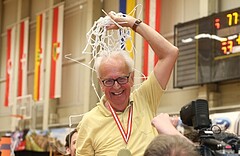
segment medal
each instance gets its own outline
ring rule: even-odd
[[[109,103],[109,107],[113,117],[120,132],[124,141],[125,141],[126,145],[127,145],[131,134],[132,126],[132,121],[133,111],[133,107],[131,104],[128,116],[128,118],[127,131],[125,131],[116,113],[110,104]],[[125,148],[124,148],[120,150],[119,151],[117,155],[118,156],[132,156],[132,155],[129,149]]]
[[[131,156],[131,154],[130,150],[129,150],[125,148],[120,150],[119,151],[117,155],[118,156]]]
[[[133,111],[133,107],[131,104],[128,117],[127,131],[125,133],[125,131],[116,113],[110,104],[109,103],[109,107],[113,117],[116,123],[123,138],[126,144],[127,144],[131,134],[132,126],[132,119]]]

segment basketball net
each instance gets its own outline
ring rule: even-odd
[[[83,65],[83,66],[87,67],[92,70],[92,86],[99,100],[100,100],[100,96],[98,95],[97,90],[94,83],[93,77],[95,70],[92,66],[91,68],[91,64],[103,51],[109,53],[110,53],[114,51],[126,51],[130,54],[132,52],[134,57],[135,56],[136,51],[131,35],[131,28],[127,27],[123,27],[120,25],[124,23],[118,23],[113,20],[104,10],[101,10],[105,13],[106,17],[101,17],[96,21],[95,21],[93,25],[89,31],[86,35],[87,40],[87,44],[82,52],[84,54],[91,55],[91,60],[86,64],[75,59],[71,57],[71,54],[69,54],[65,55],[65,59],[66,58],[73,61]],[[109,30],[108,31],[107,26],[111,25],[114,24],[116,25],[120,28],[116,30]],[[134,15],[136,11],[137,7],[142,7],[141,5],[137,5],[129,14],[130,15]],[[116,13],[112,11],[112,13],[116,15],[116,16],[123,17],[127,16],[126,14],[120,13]],[[137,72],[138,72],[142,75],[141,79],[146,78],[144,74],[136,69],[133,70]],[[126,45],[127,41],[131,43],[130,49],[129,47],[128,49]],[[140,11],[141,13],[141,8]]]

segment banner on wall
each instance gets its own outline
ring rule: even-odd
[[[119,12],[123,13],[124,14],[128,14],[132,16],[134,16],[136,15],[132,13],[137,13],[132,10],[134,9],[136,4],[136,0],[119,0]],[[128,49],[129,52],[130,50],[130,55],[133,59],[134,55],[133,47],[132,43],[133,44],[135,39],[134,38],[134,32],[135,31],[131,30],[131,36],[132,40],[127,39],[125,44],[124,42],[125,45],[124,45],[126,49]]]
[[[230,131],[228,132],[234,133],[238,135],[240,135],[240,113],[238,110],[237,112],[233,112],[219,113],[215,113],[210,115],[210,119],[212,120],[212,124],[214,125],[218,125],[221,129],[221,130],[226,131]]]
[[[35,51],[35,60],[34,79],[34,100],[37,101],[43,100],[44,82],[44,59],[46,51],[45,50],[45,41],[46,23],[46,13],[44,12],[45,13],[38,14],[36,18],[36,32]]]
[[[28,56],[28,52],[29,34],[29,19],[26,19],[20,22],[19,46],[19,52],[18,69],[18,96],[22,96],[27,95],[27,70]]]
[[[61,5],[54,8],[53,9],[53,16],[52,35],[51,62],[51,66],[50,85],[50,98],[59,98],[61,95],[61,90],[62,70],[62,60],[63,40],[63,27],[64,9],[64,5]]]
[[[153,28],[158,32],[160,32],[160,27],[161,9],[161,0],[147,0],[145,1],[144,18],[144,22]],[[143,74],[146,76],[148,76],[153,69],[158,59],[157,57],[147,42],[148,41],[144,41],[144,55],[143,70]]]
[[[69,128],[53,128],[55,129],[43,130],[31,130],[27,129],[19,131],[19,130],[14,131],[11,135],[11,146],[14,151],[20,151],[25,150],[35,152],[46,152],[50,151],[50,148],[57,150],[58,152],[65,153],[65,146],[64,148],[65,142],[66,144],[65,139],[67,135],[73,129]]]
[[[16,26],[14,26],[12,27],[7,29],[7,46],[6,65],[6,82],[5,93],[5,97],[4,106],[6,106],[7,107],[11,102],[12,104],[13,84],[14,84],[13,81],[14,81],[13,77],[14,69],[13,71],[14,63],[14,56],[16,35]]]

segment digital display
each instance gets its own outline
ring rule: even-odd
[[[240,34],[239,36],[240,30],[240,9],[236,9],[238,10],[232,10],[225,13],[222,13],[218,15],[215,15],[214,20],[214,26],[216,30],[216,35],[221,37],[224,39],[220,42],[218,42],[216,43],[217,53],[215,59],[220,59],[225,57],[218,57],[221,56],[232,54],[240,52]]]
[[[174,26],[174,43],[179,49],[179,56],[174,73],[174,87],[181,88],[181,87],[197,85],[201,84],[212,83],[234,79],[240,79],[240,8],[235,8],[235,9],[213,14],[207,17],[202,18],[184,23],[181,23]]]

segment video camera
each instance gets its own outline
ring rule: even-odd
[[[198,131],[199,141],[200,139],[200,145],[198,148],[199,151],[202,156],[240,156],[240,138],[235,135],[230,133],[222,132],[220,128],[216,125],[212,125],[212,123],[210,119],[209,120],[209,115],[208,100],[198,99],[195,101],[193,101],[186,105],[182,107],[180,113],[180,117],[182,121],[182,123],[188,126],[192,126],[194,129]]]

